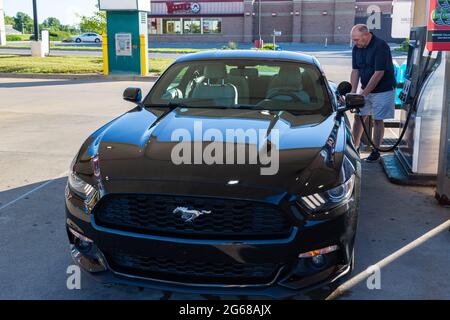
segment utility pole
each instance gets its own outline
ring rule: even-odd
[[[32,56],[39,57],[45,57],[49,52],[48,33],[44,40],[44,42],[40,41],[39,30],[38,20],[37,5],[37,0],[33,0],[33,7],[34,29],[34,38],[32,42],[31,40],[31,50]]]
[[[34,40],[37,41],[39,40],[39,27],[38,22],[37,5],[37,0],[33,0],[33,8],[34,26]]]
[[[263,0],[258,0],[259,9],[258,10],[258,27],[259,39],[260,44],[261,42],[261,13],[261,1]]]

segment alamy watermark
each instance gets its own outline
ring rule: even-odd
[[[66,272],[68,275],[68,277],[66,281],[66,285],[68,290],[80,290],[81,288],[81,271],[79,266],[75,265],[71,265],[67,268]]]
[[[194,121],[193,137],[190,130],[180,128],[173,131],[171,137],[171,142],[179,142],[172,148],[171,155],[171,160],[176,165],[187,164],[218,165],[240,164],[260,165],[260,175],[276,175],[279,169],[279,129],[271,129],[269,133],[267,129],[225,129],[225,131],[215,128],[210,128],[203,130],[202,121]]]
[[[369,290],[381,290],[381,270],[379,266],[377,265],[372,265],[366,269],[366,273],[368,274],[368,277],[366,281],[366,285]]]

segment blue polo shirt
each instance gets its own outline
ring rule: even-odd
[[[358,69],[361,83],[363,89],[365,88],[375,71],[385,71],[384,75],[372,92],[375,93],[383,92],[393,90],[395,87],[396,83],[395,83],[394,68],[392,60],[391,51],[389,45],[383,40],[372,34],[372,38],[367,47],[363,48],[353,47],[352,54],[352,65],[353,69]]]

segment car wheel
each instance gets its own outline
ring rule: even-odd
[[[99,37],[98,39],[97,37],[95,40],[95,43],[99,43],[100,41]]]
[[[76,38],[75,42],[78,43],[82,42],[81,41],[81,39],[80,38]]]

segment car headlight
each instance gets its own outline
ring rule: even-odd
[[[77,195],[88,202],[90,201],[95,193],[95,188],[80,178],[76,173],[71,170],[69,173],[68,178],[68,185],[71,190]]]
[[[300,199],[301,207],[306,208],[309,213],[331,209],[347,201],[351,198],[353,192],[355,180],[355,176],[353,173],[347,181],[340,185],[331,189],[321,192],[306,196],[302,196]]]

